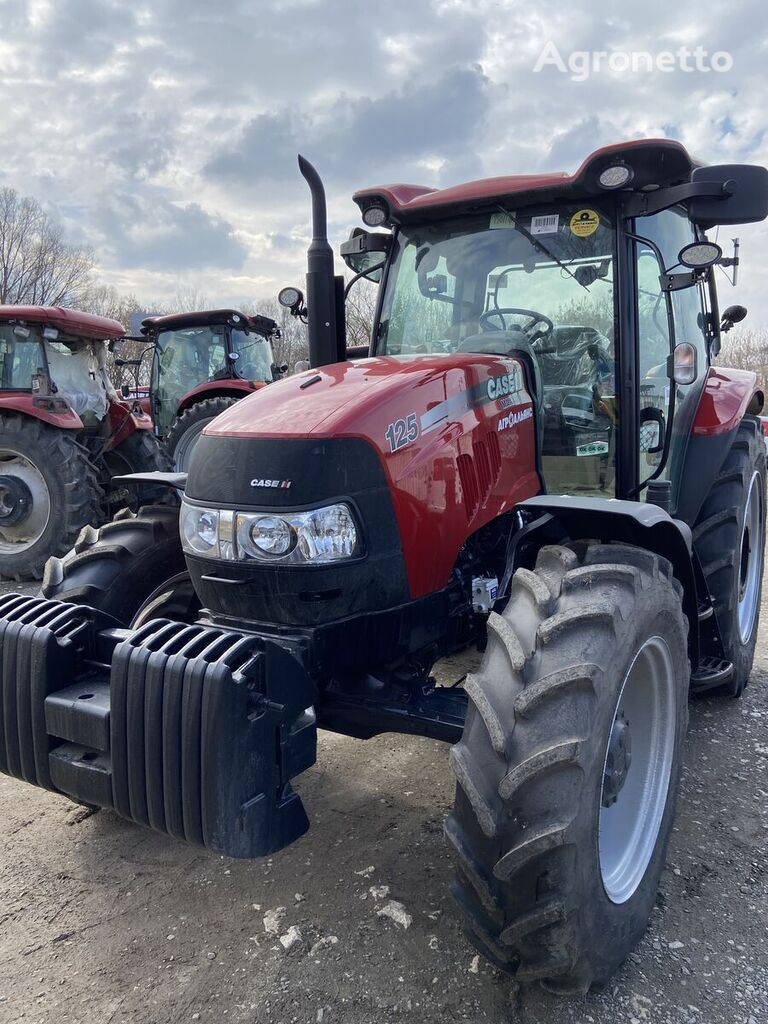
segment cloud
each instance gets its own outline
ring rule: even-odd
[[[485,128],[490,99],[487,81],[478,67],[449,69],[435,81],[427,82],[414,77],[399,88],[377,97],[338,96],[309,113],[295,107],[258,115],[244,129],[236,144],[220,153],[202,171],[214,180],[255,189],[269,183],[282,182],[295,173],[297,151],[311,154],[322,167],[327,181],[344,186],[360,180],[359,176],[375,173],[380,178],[395,176],[398,180],[424,174],[424,164],[428,161],[439,165],[438,178],[449,176],[454,165],[482,170],[478,150]]]
[[[0,136],[3,142],[2,182],[35,197],[60,216],[73,240],[94,244],[105,276],[118,286],[161,298],[183,280],[221,303],[252,299],[256,290],[272,294],[287,280],[301,280],[309,216],[306,189],[296,170],[296,152],[304,152],[324,174],[335,241],[359,220],[349,194],[358,187],[399,179],[443,186],[476,177],[541,170],[573,170],[590,151],[607,142],[647,135],[674,135],[704,160],[768,162],[765,14],[760,0],[738,0],[726,10],[691,1],[645,0],[641,8],[617,11],[612,0],[573,7],[503,0],[391,0],[378,11],[362,0],[275,0],[219,6],[207,0],[158,0],[142,5],[122,0],[0,1]],[[593,74],[580,83],[550,67],[534,74],[535,60],[550,40],[565,57],[574,51],[674,49],[682,44],[730,52],[734,65],[728,73]],[[768,308],[760,268],[768,256],[765,226],[740,229],[744,259],[738,293],[724,292],[724,301],[744,300],[756,321],[768,322]]]
[[[195,203],[179,205],[158,197],[149,198],[125,193],[105,195],[96,210],[95,232],[100,238],[99,249],[106,254],[108,263],[115,267],[153,269],[164,271],[171,267],[183,272],[194,269],[209,269],[240,270],[248,252],[244,244],[236,238],[232,224],[211,214]]]

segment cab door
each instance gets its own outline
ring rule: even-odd
[[[638,396],[640,427],[638,434],[639,462],[639,484],[653,476],[671,483],[671,508],[675,509],[677,502],[676,491],[691,425],[708,367],[706,316],[703,285],[699,284],[669,293],[674,326],[674,344],[690,343],[696,351],[696,377],[687,385],[674,384],[667,375],[667,362],[673,343],[668,316],[667,295],[661,288],[660,275],[677,267],[679,250],[696,236],[683,208],[674,208],[637,221],[636,232],[653,242],[660,252],[664,266],[660,264],[655,248],[638,240],[635,244],[637,291],[638,361]],[[662,443],[666,440],[668,452],[662,471],[658,473],[664,455]]]

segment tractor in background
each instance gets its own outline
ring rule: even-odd
[[[185,486],[179,521],[152,507],[104,527],[47,567],[42,597],[0,597],[0,694],[13,693],[1,706],[0,771],[221,854],[243,858],[271,855],[306,833],[310,820],[292,781],[317,759],[317,726],[364,739],[389,730],[446,740],[457,793],[444,830],[456,864],[453,890],[468,939],[492,963],[523,981],[537,980],[564,994],[604,985],[641,938],[654,905],[675,816],[691,689],[740,696],[749,680],[757,637],[765,539],[766,458],[758,421],[765,400],[753,374],[711,364],[740,308],[719,309],[714,270],[732,260],[705,233],[715,226],[764,221],[768,213],[768,172],[760,166],[699,164],[671,140],[636,140],[592,152],[575,173],[506,176],[441,190],[398,184],[365,189],[354,195],[366,227],[341,248],[356,273],[382,271],[369,357],[347,358],[343,292],[327,237],[325,192],[317,170],[300,158],[314,207],[305,299],[295,288],[282,300],[308,320],[311,368],[234,404],[204,428],[186,475],[167,474],[169,489]],[[466,677],[439,686],[434,666],[447,655],[474,652],[483,656]]]
[[[152,431],[152,421],[136,400],[119,398],[106,373],[107,346],[125,336],[123,326],[116,321],[60,307],[0,306],[0,575],[17,580],[41,578],[47,558],[68,552],[83,527],[100,525],[137,497],[114,477],[127,473],[169,470],[170,462]],[[147,502],[165,495],[150,484],[140,487],[139,499]]]
[[[148,317],[142,323],[142,334],[152,345],[152,362],[148,395],[143,401],[154,422],[156,433],[165,443],[178,471],[183,472],[188,469],[193,448],[205,426],[235,402],[281,377],[289,368],[275,364],[271,340],[280,336],[275,320],[259,315],[246,315],[231,309],[223,309]]]

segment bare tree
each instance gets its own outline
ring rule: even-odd
[[[756,373],[761,384],[765,385],[768,380],[768,328],[737,328],[723,336],[722,348],[716,360],[717,364],[734,368],[751,370]]]
[[[0,188],[0,304],[16,304],[69,305],[76,293],[84,288],[95,263],[92,251],[86,247],[66,244],[61,226],[54,222],[35,199],[20,196],[14,188]]]
[[[351,286],[346,303],[346,329],[348,346],[369,346],[378,297],[378,285],[365,279],[360,279]]]

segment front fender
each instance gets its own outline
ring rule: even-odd
[[[689,652],[693,669],[699,666],[698,600],[692,549],[692,533],[687,524],[670,516],[664,509],[649,503],[611,499],[568,496],[538,495],[516,505],[515,511],[524,513],[530,524],[522,529],[507,572],[520,567],[532,568],[538,551],[543,544],[560,542],[565,539],[595,539],[605,542],[623,542],[655,553],[670,561],[675,577],[683,588],[682,605],[689,622]]]

